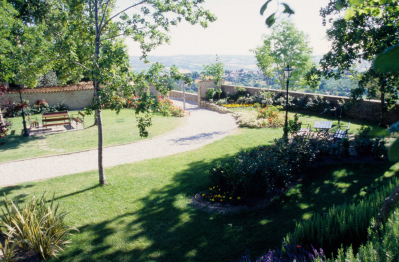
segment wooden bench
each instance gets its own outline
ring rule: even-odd
[[[78,125],[78,123],[79,123],[83,125],[83,127],[85,127],[84,122],[84,120],[85,114],[80,111],[79,110],[78,114],[73,114],[71,115],[71,119],[76,122],[76,129]]]
[[[63,112],[43,113],[42,116],[42,122],[43,128],[45,128],[49,126],[66,125],[67,124],[71,126],[71,120],[67,110]]]

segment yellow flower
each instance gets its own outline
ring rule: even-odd
[[[211,200],[214,201],[214,199]]]
[[[228,198],[231,199],[232,199],[232,197]]]
[[[238,197],[237,196],[237,200],[240,200],[242,198]]]
[[[224,199],[220,199],[221,203],[223,200]]]
[[[206,194],[202,194],[203,198],[205,195]]]

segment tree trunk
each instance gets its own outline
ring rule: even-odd
[[[392,194],[387,198],[386,198],[383,206],[380,211],[379,215],[378,215],[375,227],[378,231],[380,229],[381,223],[385,223],[389,217],[390,213],[395,207],[399,200],[399,185],[398,185]]]
[[[100,68],[97,67],[97,62],[99,59],[100,40],[101,30],[99,27],[98,14],[98,1],[96,0],[95,3],[95,16],[96,28],[95,51],[95,57],[94,62],[95,60],[94,68],[97,68],[93,81],[94,83],[94,93],[95,103],[97,103],[100,108],[95,111],[96,116],[95,118],[97,123],[98,129],[98,159],[99,177],[99,181],[100,185],[107,185],[107,182],[105,176],[103,164],[103,130],[101,112],[101,107],[100,98],[98,94],[99,87],[98,78],[98,74],[100,74]]]

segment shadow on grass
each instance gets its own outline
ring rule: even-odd
[[[384,173],[390,169],[391,163],[378,163],[325,165],[312,169],[303,181],[273,202],[267,208],[256,209],[234,214],[226,214],[210,213],[195,209],[186,200],[209,186],[207,176],[208,170],[224,157],[211,162],[191,162],[188,168],[175,174],[173,182],[161,188],[150,190],[146,196],[134,201],[142,207],[134,211],[114,216],[99,223],[85,225],[79,228],[82,238],[76,237],[74,245],[60,256],[60,261],[237,261],[248,249],[253,257],[266,253],[268,249],[281,246],[282,238],[294,230],[296,223],[309,218],[315,213],[326,213],[329,207],[346,202],[356,202],[366,195],[387,182],[388,178],[384,177]],[[115,241],[107,240],[117,236]]]
[[[22,146],[26,143],[31,141],[40,140],[44,138],[36,136],[32,136],[26,137],[22,136],[22,131],[19,135],[17,131],[15,134],[16,135],[9,135],[3,138],[0,138],[0,152],[3,152],[10,149],[14,149],[18,148]]]
[[[1,188],[0,189],[1,195],[4,196],[8,196],[14,193],[15,192],[22,191],[22,192],[28,189],[33,187],[33,184],[26,184],[22,185],[9,186]],[[29,198],[30,196],[30,194],[22,193],[20,193],[16,195],[13,195],[12,199],[17,202],[24,202],[28,196]]]

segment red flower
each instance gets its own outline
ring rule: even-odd
[[[297,245],[297,248],[301,248],[301,246],[299,245]]]

